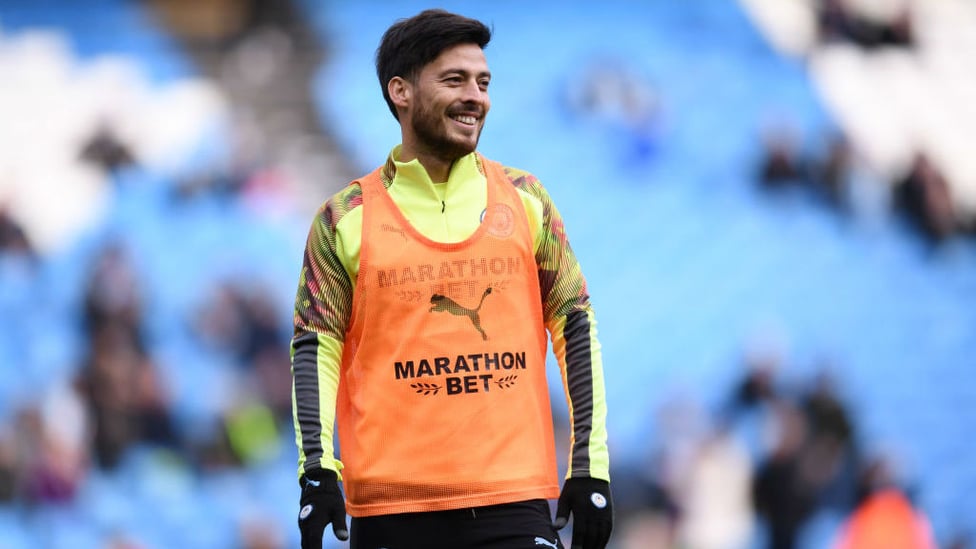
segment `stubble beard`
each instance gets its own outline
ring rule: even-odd
[[[452,162],[476,150],[482,128],[478,126],[473,143],[467,140],[453,139],[449,134],[449,130],[445,121],[449,117],[434,112],[430,108],[424,107],[418,111],[412,122],[413,132],[417,137],[420,144],[427,152],[447,161]]]

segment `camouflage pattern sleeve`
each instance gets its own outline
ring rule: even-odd
[[[296,295],[294,325],[296,337],[306,332],[321,333],[342,342],[351,310],[353,284],[337,250],[337,225],[344,216],[363,202],[359,185],[350,185],[327,201],[319,210],[314,219],[306,242],[298,290]]]
[[[337,237],[337,225],[342,216],[362,202],[358,186],[352,185],[335,195],[320,208],[312,223],[306,244],[296,298],[291,356],[293,411],[299,458],[298,474],[318,468],[340,471],[342,464],[333,458],[333,439],[335,408],[343,341],[352,306],[352,283],[336,247]]]

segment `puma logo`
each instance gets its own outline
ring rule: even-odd
[[[431,306],[428,312],[439,312],[443,311],[458,316],[467,316],[471,321],[473,325],[482,336],[483,340],[487,340],[489,338],[481,327],[479,311],[486,297],[493,292],[490,286],[484,292],[476,308],[470,309],[462,306],[449,297],[439,294],[433,294],[430,299]]]
[[[535,537],[534,539],[535,545],[543,545],[551,547],[554,549],[558,549],[558,545],[545,539],[541,537]]]

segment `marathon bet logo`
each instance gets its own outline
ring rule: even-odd
[[[504,277],[510,277],[522,273],[523,267],[521,259],[516,256],[511,257],[471,258],[447,261],[443,261],[437,264],[431,263],[423,263],[395,268],[377,270],[377,283],[380,288],[387,288],[411,284],[433,283],[442,285],[451,282],[457,282],[485,276]]]
[[[443,390],[446,395],[453,395],[489,392],[493,385],[499,389],[506,389],[515,385],[518,378],[517,370],[526,370],[525,351],[509,351],[507,352],[461,354],[451,357],[444,356],[415,360],[395,361],[393,365],[395,380],[418,380],[410,384],[416,393],[426,396],[438,395]],[[439,379],[428,380],[423,378],[437,378],[443,376]]]

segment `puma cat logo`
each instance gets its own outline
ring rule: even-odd
[[[557,544],[549,541],[541,537],[536,536],[534,539],[535,545],[543,545],[551,547],[554,549],[558,548]]]
[[[480,325],[480,318],[479,311],[486,297],[493,292],[490,286],[484,292],[476,308],[470,309],[462,306],[449,297],[439,294],[433,294],[430,299],[431,306],[428,312],[437,312],[444,311],[457,316],[467,316],[471,321],[473,325],[482,336],[483,340],[487,340],[488,337]]]

